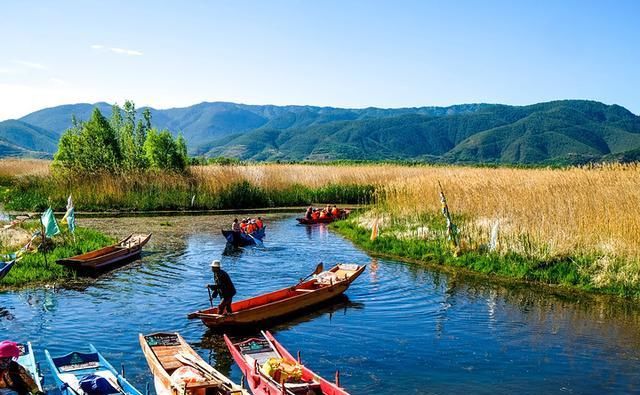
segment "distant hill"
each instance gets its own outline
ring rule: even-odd
[[[640,118],[622,107],[584,100],[564,100],[524,106],[512,106],[492,104],[469,104],[446,107],[430,107],[387,109],[373,108],[357,109],[305,106],[248,105],[222,102],[202,103],[188,107],[162,110],[151,109],[154,126],[185,134],[192,155],[223,156],[254,160],[419,160],[454,163],[506,163],[510,164],[579,163],[595,160],[625,160],[636,157],[640,144]],[[40,110],[15,121],[0,122],[0,139],[14,146],[13,155],[55,152],[55,144],[61,133],[70,126],[73,113],[79,119],[86,119],[95,105],[106,115],[110,117],[111,107],[108,103],[66,105]]]

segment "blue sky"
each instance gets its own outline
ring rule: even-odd
[[[187,106],[203,101],[231,101],[252,104],[304,104],[349,107],[391,107],[443,105],[476,102],[526,104],[565,98],[591,99],[624,106],[640,115],[640,1],[392,1],[245,1],[131,2],[109,1],[3,2],[0,9],[0,119],[15,118],[44,107],[67,103],[134,100],[138,106],[149,105],[160,108]]]

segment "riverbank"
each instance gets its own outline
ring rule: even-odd
[[[330,227],[360,248],[376,256],[418,264],[439,265],[451,270],[463,269],[476,273],[506,280],[512,280],[539,283],[571,289],[636,298],[640,297],[640,285],[632,278],[628,278],[623,281],[612,281],[603,286],[598,280],[601,269],[598,256],[579,255],[571,256],[559,256],[545,260],[512,252],[508,253],[489,252],[486,248],[464,249],[455,253],[446,237],[434,237],[427,239],[423,237],[413,237],[402,228],[387,229],[383,232],[379,231],[379,236],[371,241],[371,227],[362,226],[361,217],[355,216],[346,220],[333,223]],[[438,225],[431,222],[432,228],[438,233]]]
[[[82,227],[77,227],[75,233],[75,241],[72,235],[68,234],[54,236],[52,249],[47,251],[46,256],[42,252],[30,251],[24,254],[21,260],[17,262],[4,279],[0,280],[0,291],[22,287],[43,284],[76,278],[76,271],[55,263],[56,260],[88,252],[114,243],[115,239],[99,231]],[[3,253],[15,252],[18,248],[4,247]]]

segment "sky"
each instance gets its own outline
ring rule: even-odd
[[[36,110],[61,104],[104,101],[122,103],[127,99],[157,108],[184,107],[204,101],[229,101],[249,104],[314,105],[357,108],[439,106],[480,102],[522,105],[559,99],[590,99],[623,106],[640,115],[640,0],[595,1],[549,0],[527,1],[380,1],[350,0],[330,1],[61,1],[0,2],[0,120],[20,117]]]

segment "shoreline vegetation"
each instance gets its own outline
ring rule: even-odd
[[[21,260],[17,262],[0,284],[0,290],[5,290],[22,287],[76,279],[77,275],[74,270],[57,264],[56,260],[84,253],[115,243],[115,239],[95,230],[82,227],[77,227],[73,236],[66,231],[47,240],[46,261],[45,256],[36,246],[33,250],[24,253]],[[30,221],[22,224],[19,228],[30,234],[38,227],[38,222]],[[2,254],[11,253],[20,248],[19,246],[6,246],[2,245]],[[38,238],[35,244],[39,244]]]
[[[55,210],[63,211],[68,195],[72,194],[79,211],[127,211],[244,209],[317,204],[362,205],[363,209],[347,221],[335,224],[335,229],[363,248],[372,252],[466,269],[497,276],[630,297],[640,297],[640,191],[640,164],[605,164],[598,166],[529,169],[456,166],[406,166],[395,164],[338,165],[265,163],[261,164],[231,163],[188,166],[183,172],[154,169],[113,172],[58,174],[47,161],[23,160],[1,160],[0,165],[0,190],[5,209],[17,211],[38,211],[50,206]],[[447,239],[446,221],[441,212],[438,182],[446,195],[460,247],[455,252]],[[375,223],[380,234],[375,241],[369,240]]]

